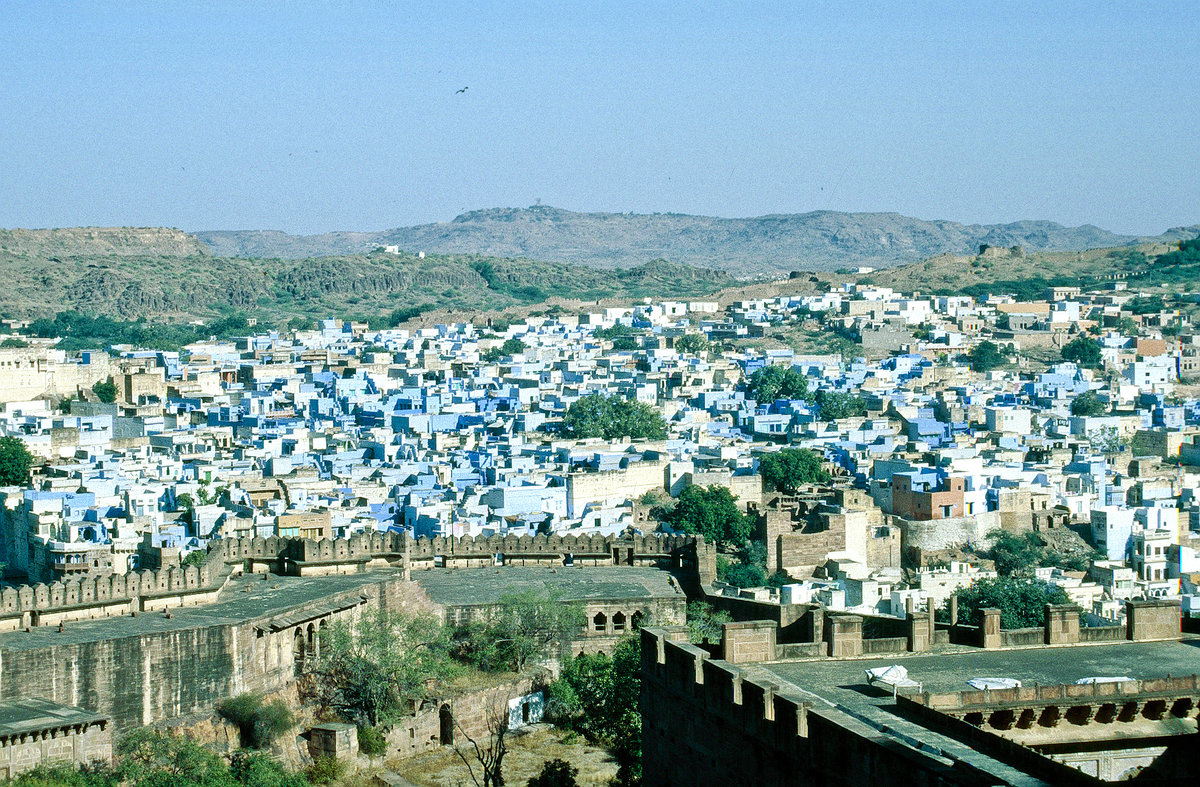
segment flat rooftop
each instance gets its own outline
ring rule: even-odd
[[[80,708],[62,705],[41,698],[32,698],[24,700],[0,703],[0,738],[85,723],[89,723],[104,720],[104,716]]]
[[[777,678],[834,703],[857,706],[864,702],[878,706],[884,700],[864,695],[866,669],[897,664],[906,667],[910,679],[923,683],[923,690],[933,692],[972,691],[965,681],[983,676],[1019,679],[1024,685],[1063,685],[1085,677],[1120,676],[1141,679],[1200,674],[1200,637],[1177,641],[1145,642],[1118,642],[1090,645],[1026,648],[1003,650],[974,650],[936,654],[908,654],[857,659],[776,662],[761,666]]]
[[[667,571],[648,567],[610,566],[582,566],[560,567],[536,566],[503,566],[492,568],[439,569],[412,572],[413,579],[424,588],[433,601],[445,606],[462,606],[494,604],[506,593],[534,590],[541,594],[554,589],[562,593],[562,600],[579,602],[641,598],[657,598],[684,597]]]
[[[912,654],[854,659],[793,661],[738,665],[745,676],[761,684],[770,684],[811,703],[814,711],[840,718],[850,726],[863,725],[903,746],[919,749],[946,762],[963,761],[990,774],[1000,782],[1016,785],[1038,785],[1046,783],[957,739],[933,730],[899,713],[898,706],[890,691],[868,686],[864,670],[896,664],[906,667],[910,679],[920,682],[924,691],[937,692],[971,691],[965,681],[983,676],[1019,679],[1025,686],[1070,684],[1084,677],[1118,676],[1143,679],[1200,674],[1200,638],[1186,638],[1179,641],[1106,643],[1102,644],[996,650],[968,650],[930,654]]]

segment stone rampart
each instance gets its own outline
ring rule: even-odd
[[[211,541],[203,564],[21,586],[0,591],[0,631],[175,608],[212,602],[230,577],[245,572],[309,576],[353,573],[390,566],[404,570],[406,579],[412,570],[490,566],[500,554],[506,565],[560,565],[568,558],[583,565],[636,566],[666,564],[690,590],[715,579],[715,553],[699,536],[656,534],[625,536],[574,535],[488,536],[415,539],[404,533],[359,533],[348,539],[238,538]]]
[[[830,708],[816,708],[802,697],[776,685],[752,679],[736,665],[711,657],[706,651],[686,641],[686,630],[678,628],[647,628],[641,634],[643,780],[648,784],[748,784],[776,786],[796,784],[800,775],[812,775],[815,783],[834,785],[903,785],[907,787],[952,783],[950,766],[939,758],[894,745],[894,741]],[[970,769],[959,765],[954,773]]]
[[[421,609],[428,601],[415,583],[400,581],[398,576],[382,575],[380,579],[306,602],[230,620],[220,618],[191,625],[167,627],[127,620],[112,626],[111,636],[74,636],[69,626],[59,642],[56,634],[43,632],[36,646],[13,638],[0,647],[0,701],[38,696],[65,705],[85,707],[111,718],[117,731],[198,713],[209,714],[217,702],[246,691],[269,695],[291,687],[302,663],[318,654],[320,629],[342,620],[354,620],[368,608]],[[5,638],[37,637],[11,632]]]
[[[227,550],[229,542],[217,541],[212,543],[202,565],[161,569],[67,580],[6,588],[0,591],[0,631],[44,625],[54,625],[71,620],[98,618],[137,612],[208,603],[235,571],[228,564]]]

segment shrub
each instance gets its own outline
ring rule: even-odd
[[[217,704],[217,712],[220,716],[238,727],[241,745],[248,748],[259,749],[268,747],[276,737],[294,726],[295,721],[290,711],[282,701],[274,701],[264,704],[262,697],[257,694],[246,692]]]
[[[341,779],[345,772],[345,764],[341,761],[334,757],[321,756],[315,759],[307,770],[307,775],[310,782],[319,785],[330,784]]]
[[[383,756],[387,750],[387,741],[385,735],[379,728],[366,725],[359,725],[357,729],[358,743],[360,752],[370,757]]]

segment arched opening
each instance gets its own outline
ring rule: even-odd
[[[631,619],[632,627],[635,631],[640,629],[642,627],[645,616],[643,612],[639,610],[634,612]]]
[[[607,630],[607,616],[601,612],[595,615],[593,619],[593,628],[596,633],[605,633]]]
[[[315,624],[310,623],[307,628],[307,644],[306,649],[308,654],[314,656],[318,653],[317,646],[316,629]]]
[[[621,611],[614,614],[612,619],[613,629],[614,633],[621,633],[625,631],[626,625],[626,617]]]
[[[439,710],[439,719],[440,741],[441,745],[449,746],[454,744],[453,716],[449,704],[443,704]]]
[[[297,678],[304,672],[305,658],[305,640],[303,630],[299,627],[294,630],[294,670]]]

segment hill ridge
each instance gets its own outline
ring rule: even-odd
[[[336,232],[295,236],[277,231],[202,231],[193,234],[217,256],[295,258],[360,253],[391,244],[409,252],[522,257],[607,268],[630,267],[660,257],[689,265],[719,269],[741,276],[800,270],[826,270],[862,265],[881,267],[912,263],[943,253],[972,254],[980,245],[1023,246],[1028,251],[1078,251],[1092,248],[1125,246],[1154,241],[1167,242],[1196,234],[1194,229],[1179,226],[1157,237],[1126,236],[1089,224],[1073,227],[1046,220],[1025,220],[996,224],[965,224],[948,220],[922,220],[894,212],[845,212],[828,210],[771,214],[746,218],[726,218],[675,213],[576,212],[543,204],[526,208],[496,207],[466,211],[451,220],[371,232]]]

